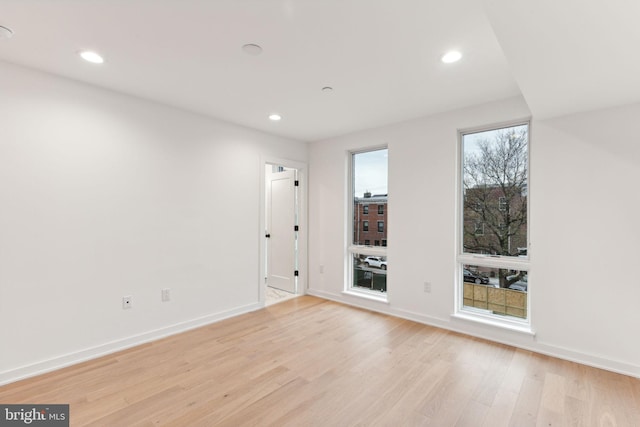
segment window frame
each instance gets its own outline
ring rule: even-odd
[[[532,127],[531,118],[510,121],[492,124],[486,126],[458,129],[457,134],[457,158],[456,189],[457,194],[456,247],[456,274],[454,298],[454,312],[452,316],[462,319],[486,324],[533,335],[531,309],[531,288],[527,288],[527,318],[525,319],[488,313],[471,307],[464,306],[463,288],[464,284],[463,271],[465,265],[473,265],[483,267],[518,270],[527,272],[529,283],[531,279],[530,250],[531,198],[531,155]],[[520,126],[527,125],[527,180],[526,184],[527,198],[526,249],[527,255],[513,256],[474,253],[466,252],[464,247],[465,203],[467,195],[464,186],[464,139],[465,135]]]
[[[385,291],[370,290],[353,286],[354,274],[354,257],[359,255],[368,256],[378,256],[387,258],[387,246],[374,246],[356,245],[353,240],[354,232],[354,188],[355,156],[359,154],[383,150],[387,150],[387,156],[389,149],[387,145],[381,145],[349,150],[346,152],[348,172],[347,175],[346,195],[347,199],[347,226],[345,260],[345,281],[343,293],[350,295],[381,302],[388,303],[388,288],[385,283]],[[387,180],[388,178],[388,159],[387,161]],[[388,203],[388,194],[387,196],[387,205]]]

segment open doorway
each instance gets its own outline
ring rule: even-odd
[[[302,270],[306,253],[303,228],[304,209],[302,185],[303,172],[298,165],[292,165],[285,162],[265,162],[264,177],[264,214],[263,259],[264,285],[261,290],[261,299],[266,306],[295,297],[304,293],[306,286]]]

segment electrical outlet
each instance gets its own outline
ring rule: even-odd
[[[171,297],[169,288],[164,288],[166,289],[162,289],[161,294],[161,298],[163,302],[165,302],[170,301]]]
[[[124,296],[122,299],[122,308],[125,309],[130,309],[132,306],[132,297],[130,296]]]
[[[424,285],[424,292],[427,293],[431,293],[431,282],[426,282],[425,280]]]

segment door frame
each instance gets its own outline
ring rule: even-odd
[[[298,235],[298,270],[299,272],[296,290],[296,295],[303,295],[307,293],[308,285],[308,251],[307,212],[308,176],[306,163],[286,159],[270,157],[261,157],[260,164],[260,180],[259,237],[259,266],[258,288],[259,303],[264,307],[266,300],[266,279],[267,275],[266,254],[266,239],[265,235],[266,227],[266,176],[265,169],[267,165],[271,165],[282,166],[287,168],[296,169],[299,183],[298,190],[298,224],[299,228]]]

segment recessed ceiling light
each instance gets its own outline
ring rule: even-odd
[[[13,31],[9,28],[2,26],[0,26],[0,39],[8,39],[12,37],[13,35]]]
[[[453,63],[458,61],[462,58],[462,54],[458,51],[450,51],[441,57],[442,62],[447,63]]]
[[[282,117],[278,114],[271,114],[269,117],[269,119],[273,121],[277,121],[281,120]]]
[[[256,44],[245,44],[242,48],[242,49],[245,53],[249,55],[256,56],[261,54],[263,50],[262,47]]]
[[[104,59],[102,56],[95,52],[91,51],[83,51],[79,52],[79,54],[83,59],[89,62],[96,64],[100,64],[104,63]]]
[[[332,92],[333,90],[333,88],[328,86],[326,86],[322,88],[322,91],[325,92]]]

